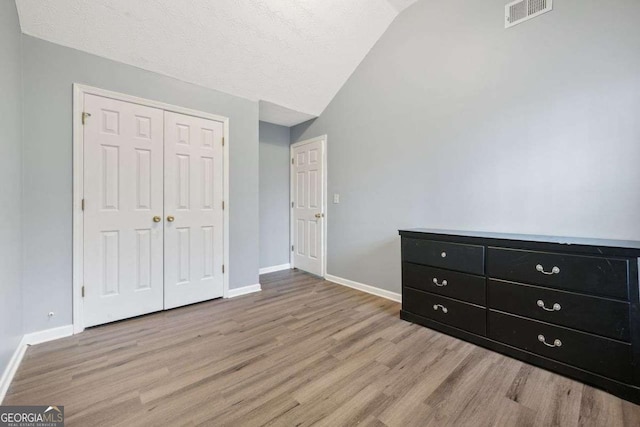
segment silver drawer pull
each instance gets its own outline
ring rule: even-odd
[[[556,266],[553,267],[551,272],[548,272],[544,271],[544,267],[540,264],[539,264],[536,266],[536,270],[546,275],[560,274],[560,268]]]
[[[539,336],[538,334],[538,340],[545,345],[549,347],[560,347],[562,346],[562,342],[558,339],[555,339],[553,343],[554,344],[551,344],[547,343],[545,338],[544,335],[540,334]]]
[[[441,254],[441,257],[444,258],[447,256],[447,253],[443,251]]]
[[[441,287],[447,286],[448,284],[447,280],[443,280],[442,283],[439,283],[437,278],[433,278],[433,282],[436,286]]]
[[[436,311],[440,308],[441,308],[443,313],[448,313],[448,309],[442,305],[438,304],[434,304],[436,305],[433,305],[433,309]]]
[[[554,303],[552,307],[553,308],[547,308],[543,300],[538,300],[537,303],[538,306],[544,310],[551,312],[556,311],[560,311],[561,309],[561,305],[558,303]]]

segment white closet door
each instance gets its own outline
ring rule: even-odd
[[[85,288],[84,309],[84,323],[86,327],[135,316],[163,309],[163,226],[162,222],[163,198],[163,111],[138,105],[92,95],[84,95],[85,111],[90,114],[84,127],[84,284]]]
[[[324,170],[323,141],[317,140],[310,142],[293,145],[293,160],[292,171],[293,189],[292,193],[293,203],[293,238],[294,254],[293,259],[294,267],[319,276],[323,276],[323,262],[324,250],[323,231],[324,223],[323,204],[324,196],[323,192]]]
[[[165,308],[167,309],[223,296],[223,164],[223,123],[165,111],[165,285]]]

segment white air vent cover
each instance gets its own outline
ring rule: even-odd
[[[545,13],[551,11],[553,7],[553,0],[518,0],[505,5],[505,29],[521,23]]]

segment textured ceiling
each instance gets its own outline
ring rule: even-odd
[[[17,0],[22,31],[29,35],[245,98],[262,102],[260,108],[265,120],[290,125],[320,114],[402,8],[413,1],[402,0],[104,0]]]
[[[399,12],[400,12],[417,1],[418,0],[386,0]]]
[[[285,107],[266,101],[261,100],[259,103],[259,119],[266,122],[273,123],[289,127],[293,126],[316,117],[317,116],[289,109]]]

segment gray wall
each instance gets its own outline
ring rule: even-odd
[[[15,1],[0,1],[0,207],[0,377],[4,371],[22,336],[22,312],[21,266],[22,262],[21,221],[20,217],[22,185],[21,168],[21,136],[22,130],[21,107],[22,74],[21,67],[21,37]]]
[[[289,175],[290,141],[290,128],[264,122],[260,122],[259,130],[260,204],[260,267],[262,268],[285,264],[289,264],[289,232],[290,198]]]
[[[438,2],[422,0],[400,15],[318,119],[292,128],[292,142],[328,133],[328,194],[341,193],[341,204],[328,206],[328,273],[393,291],[400,292],[400,249],[397,228],[422,227],[640,240],[640,166],[640,3],[636,0],[566,0],[555,2],[555,11],[505,31],[503,20],[504,0],[453,0]]]
[[[29,303],[24,312],[25,330],[29,332],[70,324],[72,318],[72,83],[80,83],[230,117],[230,288],[237,288],[258,283],[259,250],[255,240],[259,233],[258,180],[258,103],[208,89],[27,36],[23,36],[24,82],[24,108],[26,122],[24,132],[24,184],[23,217],[25,266],[24,271],[24,297]],[[49,310],[57,313],[53,319],[47,320]]]

